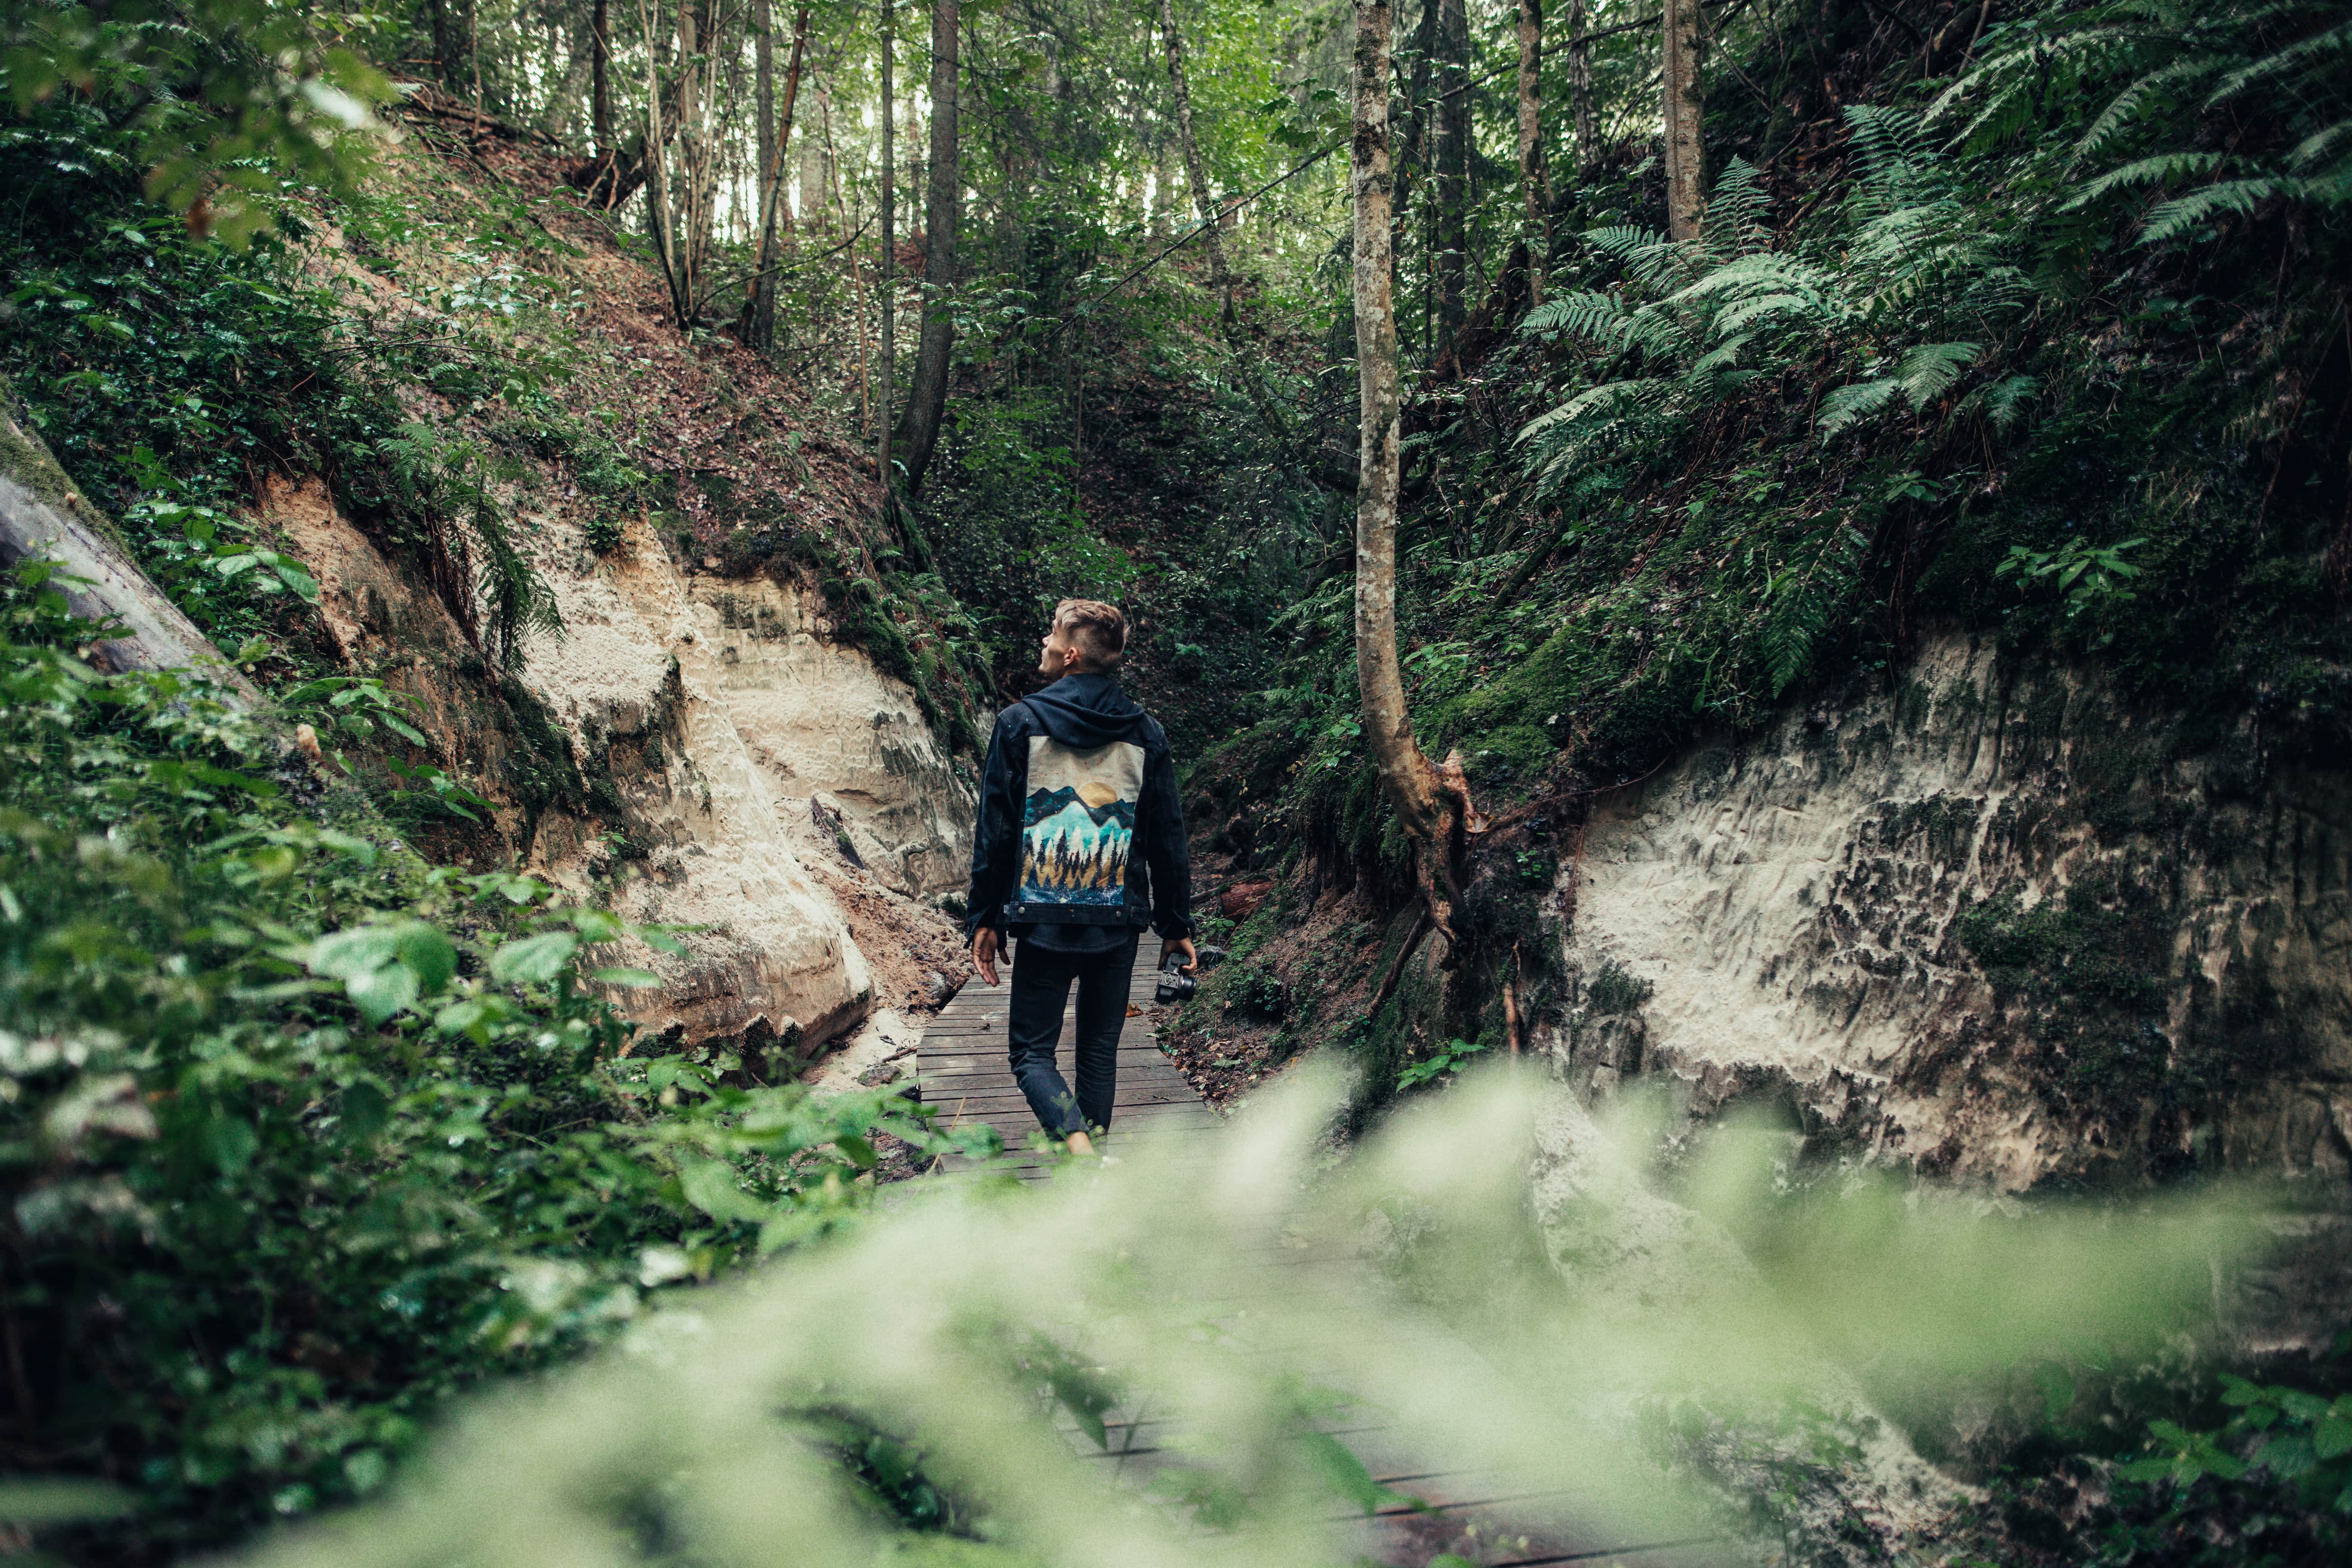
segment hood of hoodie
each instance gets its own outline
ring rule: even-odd
[[[1147,713],[1126,695],[1113,677],[1098,674],[1077,674],[1066,677],[1024,700],[1051,738],[1074,750],[1090,750],[1119,741],[1145,744],[1150,721]]]

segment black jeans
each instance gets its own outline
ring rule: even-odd
[[[1101,953],[1081,954],[1044,949],[1026,940],[1019,942],[1012,970],[1007,1035],[1012,1072],[1043,1128],[1058,1138],[1081,1131],[1108,1129],[1112,1117],[1118,1043],[1124,1024],[1138,941],[1132,937],[1121,946]],[[1077,983],[1075,1097],[1055,1064],[1062,1013],[1073,981]]]

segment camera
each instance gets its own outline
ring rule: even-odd
[[[1154,999],[1157,1005],[1187,1002],[1195,993],[1198,986],[1197,977],[1182,973],[1183,959],[1181,953],[1171,952],[1163,960],[1156,979]]]

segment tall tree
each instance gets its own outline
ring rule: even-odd
[[[756,154],[755,189],[763,196],[757,233],[764,247],[768,213],[764,204],[764,188],[775,154],[773,14],[772,0],[751,0],[751,21],[754,47],[754,104]],[[756,296],[759,281],[756,273],[750,286],[752,296]]]
[[[427,14],[436,73],[444,89],[454,90],[460,83],[462,75],[463,41],[466,32],[463,16],[451,15],[451,0],[427,0]]]
[[[1401,477],[1401,447],[1398,343],[1391,271],[1391,0],[1357,0],[1354,49],[1354,98],[1350,174],[1353,211],[1351,278],[1360,386],[1360,449],[1357,496],[1355,597],[1356,660],[1365,731],[1386,796],[1412,845],[1431,920],[1450,935],[1450,901],[1436,891],[1435,877],[1458,820],[1445,795],[1445,784],[1414,738],[1401,677],[1396,625],[1396,524]]]
[[[1436,118],[1437,279],[1439,286],[1438,358],[1448,357],[1467,314],[1468,216],[1472,138],[1468,26],[1465,0],[1438,0],[1440,7],[1436,36]]]
[[[591,16],[592,52],[592,85],[591,128],[593,149],[599,163],[608,163],[614,154],[610,65],[608,0],[594,0]]]
[[[1664,0],[1664,131],[1667,215],[1670,237],[1678,242],[1694,242],[1700,237],[1705,203],[1700,110],[1698,19],[1700,0]]]
[[[670,222],[670,205],[663,148],[667,144],[663,121],[655,17],[647,0],[637,0],[646,47],[646,102],[644,146],[651,151],[643,158],[648,230],[669,293],[674,321],[682,329],[691,324],[692,301],[677,260]]]
[[[716,150],[709,133],[711,102],[718,78],[713,0],[678,0],[677,17],[681,103],[685,113],[678,133],[680,163],[677,213],[677,227],[673,245],[688,305],[683,325],[698,317],[704,301],[713,238],[717,169]]]
[[[1431,125],[1436,107],[1430,93],[1439,0],[1422,0],[1412,51],[1413,62],[1409,79],[1407,132],[1402,157],[1393,158],[1391,272],[1393,278],[1410,216],[1412,181],[1416,178],[1425,178],[1430,158]]]
[[[1594,111],[1587,0],[1569,0],[1568,19],[1569,38],[1567,68],[1573,134],[1577,152],[1579,179],[1584,178],[1597,153],[1597,128]]]
[[[1543,16],[1540,0],[1518,0],[1517,30],[1518,159],[1531,288],[1535,299],[1540,301],[1545,270],[1549,252],[1549,224],[1550,195],[1541,141],[1539,106]]]
[[[1230,331],[1236,321],[1233,282],[1222,239],[1220,209],[1208,180],[1194,128],[1194,121],[1184,66],[1184,50],[1171,0],[1160,0],[1160,18],[1176,113],[1179,144],[1200,222],[1204,225],[1203,243],[1210,264],[1212,282],[1219,296],[1222,322]]]
[[[934,0],[932,14],[929,168],[926,224],[925,305],[919,350],[901,438],[908,492],[918,494],[942,426],[954,329],[947,295],[954,286],[961,184],[958,128],[958,94],[960,6],[957,0]]]
[[[779,261],[779,230],[786,219],[782,194],[793,126],[811,20],[810,7],[798,7],[792,50],[786,74],[779,124],[769,130],[772,89],[767,82],[772,69],[769,32],[772,23],[768,0],[759,0],[755,23],[761,27],[757,67],[761,76],[758,111],[761,119],[759,237],[754,274],[751,280],[741,328],[744,342],[761,351],[773,346],[777,279],[772,276]]]
[[[877,474],[883,488],[887,515],[888,499],[895,489],[892,469],[892,412],[894,405],[896,227],[895,224],[894,69],[896,0],[882,0],[880,71],[880,260],[877,307],[879,318],[878,394],[875,416]]]

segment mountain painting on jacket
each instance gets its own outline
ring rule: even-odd
[[[1047,736],[1030,736],[1018,899],[1024,903],[1121,909],[1145,763],[1143,747],[1120,741],[1087,750],[1067,747]]]

